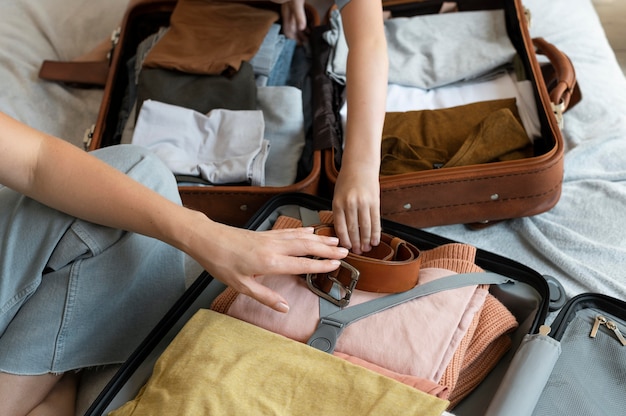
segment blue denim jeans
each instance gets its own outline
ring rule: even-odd
[[[184,290],[184,260],[181,252],[164,243],[144,236],[105,227],[77,219],[52,209],[7,188],[0,188],[0,320],[0,371],[24,375],[59,373],[81,368],[124,362]],[[173,174],[154,156],[137,146],[115,146],[95,151],[93,154],[172,200],[180,202]]]

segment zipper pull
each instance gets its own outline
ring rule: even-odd
[[[612,331],[623,346],[626,346],[626,340],[619,329],[617,325],[614,321],[610,321],[605,317],[601,315],[597,315],[594,324],[590,333],[588,337],[595,338],[599,329],[600,325],[605,325],[608,329]]]
[[[551,331],[551,327],[547,325],[541,325],[539,329],[539,334],[544,336],[548,336]]]
[[[614,332],[615,336],[616,336],[623,346],[626,346],[626,340],[623,336],[617,325],[614,321],[607,321],[605,324],[607,328]]]
[[[607,320],[604,316],[600,315],[597,315],[589,337],[594,338],[596,337],[598,330],[600,325],[605,324],[606,324]]]

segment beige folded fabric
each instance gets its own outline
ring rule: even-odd
[[[188,322],[157,361],[152,375],[137,397],[109,415],[111,416],[150,415],[158,414],[194,416],[205,415],[328,415],[332,414],[360,416],[369,414],[386,415],[396,414],[440,416],[447,406],[448,402],[321,351],[230,317],[208,310],[199,310]]]
[[[171,16],[169,30],[150,51],[143,64],[143,68],[164,68],[192,74],[217,75],[228,69],[238,70],[242,62],[250,60],[257,52],[271,26],[279,17],[276,12],[235,2],[203,0],[179,0]]]

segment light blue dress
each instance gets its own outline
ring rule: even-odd
[[[60,373],[76,369],[123,362],[184,291],[184,260],[181,252],[159,241],[135,234],[100,226],[71,217],[2,186],[0,196],[0,371],[25,375]],[[98,157],[172,200],[180,202],[176,184],[170,171],[154,156],[135,146],[114,146],[92,152]]]

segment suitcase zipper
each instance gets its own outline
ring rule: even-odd
[[[594,324],[591,331],[589,335],[591,338],[595,338],[599,329],[601,325],[605,326],[614,333],[616,337],[620,342],[624,346],[626,346],[626,340],[619,329],[617,325],[614,321],[608,319],[602,315],[597,315],[595,319]]]

